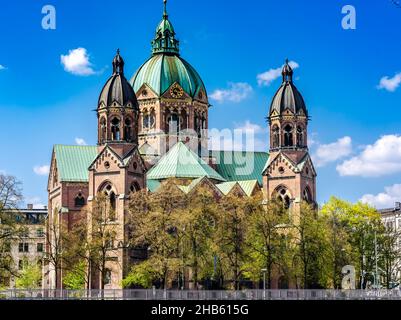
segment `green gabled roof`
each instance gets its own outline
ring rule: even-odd
[[[239,184],[246,194],[247,196],[251,196],[253,191],[254,191],[255,187],[256,187],[259,185],[258,180],[249,180],[245,181],[238,181]]]
[[[230,182],[226,182],[219,184],[217,184],[216,187],[225,195],[229,194],[229,193],[234,187],[238,183],[235,181],[228,181]]]
[[[216,171],[225,179],[228,181],[238,181],[257,180],[260,185],[263,185],[262,172],[264,167],[268,159],[268,153],[264,152],[228,151],[210,151],[211,156],[215,158],[217,167]]]
[[[202,181],[204,177],[201,177],[194,180],[187,186],[178,186],[180,190],[187,194],[192,190]]]
[[[225,179],[208,165],[205,161],[200,158],[182,142],[179,142],[166,154],[161,158],[158,162],[147,174],[147,180],[161,180],[171,178],[187,178],[194,179],[206,176],[210,179],[221,181],[225,181]]]
[[[245,181],[231,181],[218,184],[215,186],[225,195],[229,194],[236,185],[239,185],[243,191],[244,191],[247,196],[251,196],[255,188],[258,184],[258,180],[249,180]]]
[[[160,181],[156,180],[147,180],[147,188],[151,193],[156,192],[161,185]]]
[[[88,169],[91,164],[98,154],[98,150],[96,146],[77,146],[55,145],[54,149],[60,181],[67,182],[88,182],[89,177],[89,173]]]

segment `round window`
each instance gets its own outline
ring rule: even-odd
[[[107,160],[104,165],[106,169],[109,169],[110,168],[110,164]]]
[[[284,174],[285,171],[283,167],[279,167],[279,169],[278,170],[280,174]]]

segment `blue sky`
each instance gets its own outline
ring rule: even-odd
[[[401,45],[401,11],[395,0],[304,1],[298,0],[277,1],[251,0],[246,2],[206,0],[202,1],[169,0],[168,11],[180,41],[182,56],[196,68],[205,82],[213,106],[209,115],[211,128],[254,128],[258,139],[257,148],[267,149],[266,117],[271,99],[280,84],[280,78],[274,80],[275,69],[280,68],[287,57],[295,64],[296,85],[305,98],[312,119],[309,128],[311,152],[318,167],[318,201],[323,204],[332,194],[351,201],[362,199],[380,207],[391,206],[394,201],[401,200]],[[82,139],[88,144],[96,144],[96,117],[94,111],[100,91],[111,71],[110,64],[118,47],[126,62],[125,72],[129,78],[150,55],[150,42],[162,13],[162,0],[139,1],[129,0],[100,1],[52,0],[46,1],[14,0],[0,6],[0,37],[2,44],[0,55],[0,108],[2,120],[0,170],[18,177],[23,182],[25,199],[38,205],[46,203],[47,170],[53,144],[77,144],[76,138]],[[56,30],[44,30],[41,25],[42,7],[51,3],[56,9]],[[60,58],[81,47],[84,61],[80,71],[62,64]],[[342,29],[342,7],[349,4],[356,8],[356,30]]]

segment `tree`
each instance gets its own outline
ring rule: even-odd
[[[26,263],[22,271],[16,280],[16,287],[19,289],[37,289],[41,287],[41,283],[42,275],[41,269],[38,263]]]
[[[188,266],[192,272],[192,279],[194,283],[195,289],[198,289],[198,284],[200,279],[204,279],[213,276],[212,272],[213,254],[211,250],[214,230],[214,223],[216,219],[217,213],[216,199],[213,194],[208,188],[200,187],[189,193],[186,199],[187,206],[181,211],[178,228],[182,231],[182,242],[180,248],[183,262],[183,267]]]
[[[244,265],[246,252],[245,248],[246,248],[245,242],[248,224],[247,225],[248,217],[246,209],[244,205],[245,199],[239,195],[235,194],[229,194],[220,200],[216,224],[215,236],[214,238],[218,261],[222,272],[222,276],[229,277],[232,279],[232,287],[238,290],[239,288],[240,280],[244,270]]]
[[[353,263],[352,258],[352,247],[350,241],[351,234],[347,230],[348,220],[350,216],[350,212],[352,209],[352,204],[334,197],[331,197],[329,201],[322,207],[321,212],[322,216],[325,220],[326,225],[328,232],[328,262],[331,266],[331,271],[329,265],[329,276],[332,288],[341,289],[342,277],[342,268],[345,266]]]
[[[71,269],[67,271],[63,278],[63,283],[65,288],[67,289],[74,290],[78,290],[85,289],[87,282],[87,264],[85,260],[80,260],[79,262],[74,265]]]
[[[186,202],[182,193],[177,187],[176,183],[172,180],[168,180],[154,193],[147,193],[145,190],[134,193],[131,198],[129,206],[130,224],[130,242],[132,247],[143,248],[147,248],[148,261],[153,267],[154,272],[152,273],[160,282],[162,288],[166,288],[168,282],[174,279],[182,266],[182,262],[179,249],[183,234],[183,230],[180,227],[180,222],[182,210],[186,207]]]
[[[375,208],[360,202],[354,204],[332,197],[322,208],[321,212],[325,218],[330,231],[329,244],[332,269],[331,276],[334,287],[339,287],[339,280],[341,276],[341,269],[344,265],[349,264],[354,265],[359,272],[360,278],[359,288],[365,288],[368,279],[374,279],[375,273],[375,238],[380,232],[382,223],[381,222],[380,215]]]
[[[401,249],[399,244],[401,237],[401,231],[396,229],[395,227],[386,226],[382,225],[379,230],[377,235],[378,251],[378,260],[379,266],[381,270],[381,277],[384,281],[384,286],[388,289],[392,289],[400,283],[400,277],[401,265],[400,267],[401,259]]]
[[[103,290],[106,284],[108,268],[107,263],[112,256],[116,254],[118,248],[115,243],[116,237],[118,233],[118,225],[112,221],[110,221],[110,217],[114,217],[115,213],[110,203],[110,199],[105,194],[99,193],[92,201],[91,209],[87,211],[88,220],[82,219],[75,228],[75,234],[78,239],[82,239],[80,244],[86,258],[90,276],[94,276],[92,270],[99,274],[100,289]],[[78,249],[77,252],[83,252]]]
[[[64,245],[65,240],[68,233],[65,229],[65,227],[61,218],[61,214],[59,213],[56,207],[46,221],[46,246],[47,246],[44,258],[45,262],[52,267],[47,270],[47,273],[54,272],[55,285],[54,283],[55,289],[61,288],[61,273],[63,265],[63,256],[65,249],[69,247]]]
[[[24,232],[26,228],[20,225],[16,222],[16,215],[18,211],[17,207],[22,198],[21,189],[21,184],[15,177],[2,174],[0,174],[0,286],[9,286],[8,279],[12,276],[16,276],[17,272],[14,267],[14,262],[11,253],[11,245],[14,240],[19,238]]]
[[[299,224],[294,226],[294,232],[292,236],[295,241],[295,246],[294,265],[293,265],[295,276],[299,281],[296,282],[304,289],[323,288],[327,287],[327,271],[326,269],[328,264],[327,259],[327,229],[323,219],[322,218],[314,207],[306,203],[301,203]]]
[[[247,272],[244,273],[253,280],[260,280],[261,276],[261,269],[266,269],[267,280],[266,278],[267,288],[271,289],[273,273],[274,271],[279,272],[286,273],[286,263],[283,241],[283,236],[285,240],[285,229],[289,223],[289,216],[288,211],[283,207],[282,202],[275,200],[268,201],[267,205],[263,205],[262,194],[258,195],[246,200],[247,205],[250,213],[249,218],[249,231],[247,235],[246,242],[249,252],[250,258],[246,264]]]

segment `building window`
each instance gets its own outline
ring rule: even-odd
[[[29,244],[27,243],[19,243],[19,252],[29,252]]]
[[[311,203],[312,201],[311,193],[309,188],[307,187],[306,187],[303,192],[303,200],[308,203]]]
[[[116,219],[116,212],[115,214],[116,208],[116,204],[117,198],[112,186],[110,185],[112,184],[107,184],[103,191],[106,196],[108,197],[109,205],[108,219],[111,221],[115,221]]]
[[[107,285],[111,283],[111,279],[112,273],[110,269],[106,269],[105,272],[104,284]]]
[[[125,141],[129,142],[130,141],[132,140],[132,122],[131,120],[127,118],[125,121],[125,130],[124,135]]]
[[[169,134],[176,134],[178,135],[180,131],[180,120],[178,115],[177,114],[173,114],[169,116],[167,120],[168,122],[168,130]]]
[[[105,142],[106,138],[106,133],[107,127],[105,118],[102,118],[100,122],[100,142],[103,143]]]
[[[131,193],[134,193],[140,191],[140,189],[141,189],[139,184],[137,183],[139,182],[134,181],[131,186],[130,189]]]
[[[277,125],[275,125],[272,130],[272,147],[274,148],[278,148],[280,144],[280,136],[279,129]]]
[[[276,191],[276,198],[283,203],[284,208],[289,209],[291,205],[291,195],[290,195],[288,190],[284,187],[279,187]]]
[[[284,131],[284,146],[287,147],[292,147],[293,145],[293,130],[292,126],[288,124],[288,125],[285,126]]]
[[[297,127],[297,145],[301,147],[304,146],[304,131],[302,127]]]
[[[83,207],[85,204],[85,199],[81,193],[79,193],[75,199],[75,207]]]
[[[36,233],[37,237],[42,238],[40,237],[44,237],[44,231],[41,227],[40,229],[37,229]]]
[[[120,132],[120,120],[118,118],[114,118],[111,123],[112,140],[115,141],[120,141],[121,137]]]
[[[37,243],[37,252],[41,253],[42,251],[43,253],[43,247],[44,249],[43,243]]]

